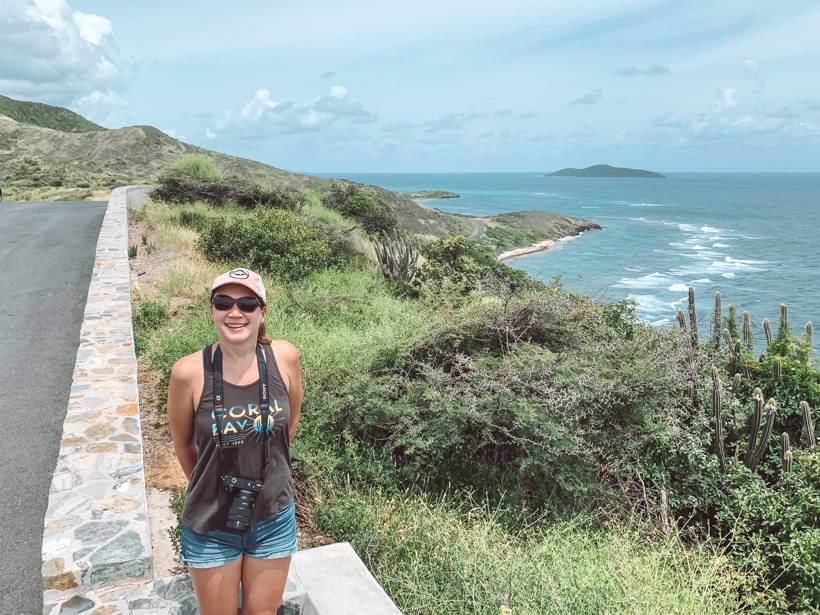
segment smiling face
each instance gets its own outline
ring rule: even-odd
[[[266,310],[265,306],[255,309],[252,313],[242,312],[236,304],[228,310],[224,311],[216,310],[211,304],[211,317],[221,342],[232,344],[245,344],[249,339],[256,340],[260,325],[264,320]],[[237,299],[244,297],[257,297],[243,285],[229,284],[218,288],[215,294],[228,296]]]

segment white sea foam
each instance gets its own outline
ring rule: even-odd
[[[696,279],[691,282],[692,285],[697,284],[705,284],[712,283],[712,281],[708,278],[702,278],[700,279]]]
[[[635,272],[640,272],[641,270],[640,268],[626,267],[625,268],[626,271]]]
[[[668,289],[671,292],[687,292],[688,290],[688,285],[686,284],[680,283],[676,283],[669,286]]]
[[[705,225],[701,227],[700,226],[700,230],[705,233],[709,233],[711,234],[718,233],[722,230],[717,228],[716,228]]]
[[[674,313],[678,302],[668,302],[661,299],[654,295],[638,294],[630,294],[626,298],[635,302],[638,310],[642,314],[648,317],[648,319],[660,317],[668,317],[669,313]]]
[[[727,248],[731,246],[728,244],[721,243],[717,242],[719,243],[714,243],[713,242],[712,247],[719,248]]]
[[[670,206],[665,204],[649,203],[633,203],[628,205],[631,207],[668,207]]]
[[[686,232],[696,232],[697,228],[693,225],[692,224],[688,224],[678,223],[678,227],[681,231]]]
[[[669,285],[669,283],[675,281],[664,274],[655,271],[654,273],[638,277],[632,278],[625,277],[615,284],[616,287],[632,289],[640,289],[661,288]]]
[[[722,273],[721,276],[725,278],[733,278],[735,277],[735,273],[733,272],[725,272],[727,273]]]

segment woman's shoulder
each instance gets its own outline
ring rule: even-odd
[[[277,357],[281,357],[284,359],[298,358],[299,354],[299,350],[294,344],[287,340],[281,339],[271,340],[270,345],[271,349]]]
[[[177,360],[172,367],[171,373],[171,377],[176,379],[187,380],[196,376],[202,371],[202,349],[184,356]]]

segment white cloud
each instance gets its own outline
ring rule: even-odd
[[[112,24],[107,18],[97,15],[84,13],[77,11],[73,13],[73,20],[79,30],[81,37],[88,42],[96,46],[101,46],[107,37],[111,36],[113,32]]]
[[[217,134],[209,129],[206,129],[205,132],[206,139],[210,140],[216,137],[218,135]]]
[[[736,107],[738,104],[736,97],[736,90],[733,88],[724,88],[718,92],[718,96],[714,104],[715,111],[719,111]]]
[[[183,141],[187,141],[187,136],[177,134],[177,131],[174,127],[170,129],[163,129],[162,132],[171,137]]]
[[[101,16],[71,11],[69,4],[64,0],[0,0],[0,91],[9,96],[37,100],[65,105],[98,91],[104,92],[115,89],[120,78],[120,72],[111,47],[113,29],[109,20]]]
[[[348,95],[348,90],[342,86],[335,85],[330,87],[330,96],[336,98],[343,98]]]
[[[209,130],[212,134],[229,133],[246,138],[261,138],[268,132],[279,133],[296,133],[322,130],[340,122],[348,122],[354,124],[368,124],[376,121],[376,116],[359,102],[353,102],[348,99],[348,89],[342,86],[331,86],[328,95],[315,97],[305,102],[279,101],[273,99],[269,90],[263,88],[256,91],[253,97],[242,106],[239,112],[226,111],[222,119],[216,122]]]

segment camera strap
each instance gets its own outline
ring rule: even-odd
[[[262,475],[263,480],[268,458],[268,445],[267,441],[273,427],[273,420],[270,414],[269,403],[269,393],[267,364],[261,344],[256,344],[256,351],[257,362],[259,373],[259,394],[260,404],[259,409],[260,413],[258,429],[255,430],[260,433],[262,438],[262,452],[263,456]],[[221,347],[217,346],[213,356],[212,368],[214,395],[214,417],[218,426],[217,430],[219,463],[220,469],[224,468],[223,459],[223,431],[226,412],[224,404],[223,367]]]

